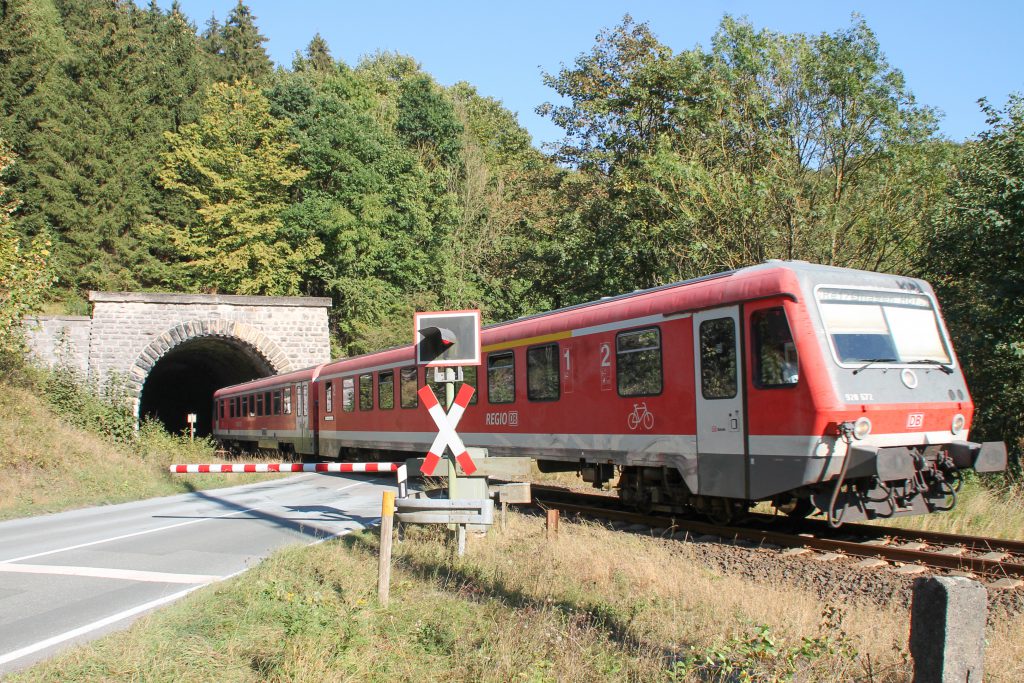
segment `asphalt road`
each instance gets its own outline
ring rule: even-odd
[[[127,626],[138,616],[180,598],[198,588],[243,572],[277,549],[293,544],[314,544],[379,522],[382,491],[394,488],[392,476],[305,474],[280,480],[117,505],[92,508],[0,523],[0,677],[49,657],[60,650]]]

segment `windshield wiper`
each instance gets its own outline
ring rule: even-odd
[[[895,362],[898,360],[894,358],[875,358],[871,359],[860,359],[865,361],[865,364],[858,368],[854,370],[852,374],[855,375],[862,371],[868,367],[876,363],[891,362]]]
[[[920,359],[918,360],[908,361],[908,364],[920,364],[935,365],[947,375],[953,374],[954,371],[952,367],[938,360],[932,359]]]

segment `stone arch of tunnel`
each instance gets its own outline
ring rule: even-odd
[[[284,357],[268,339],[256,340],[258,346],[237,337],[220,334],[200,334],[181,340],[151,361],[144,352],[137,366],[149,366],[138,390],[137,416],[141,419],[157,419],[172,433],[188,433],[187,414],[197,414],[196,435],[202,437],[212,432],[213,393],[219,388],[275,374],[286,369],[275,365],[271,359]]]

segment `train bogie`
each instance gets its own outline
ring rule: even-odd
[[[467,446],[486,448],[492,456],[532,456],[545,471],[573,469],[598,486],[618,475],[621,496],[639,506],[694,510],[721,520],[730,519],[756,501],[769,500],[792,515],[822,509],[833,522],[943,510],[954,501],[959,471],[1005,469],[1005,447],[967,441],[973,406],[930,286],[923,281],[882,274],[788,262],[771,263],[585,304],[484,328],[482,364],[466,369],[466,380],[478,390],[458,429]],[[215,435],[224,440],[285,444],[299,454],[336,457],[343,453],[424,453],[434,436],[434,426],[418,402],[417,389],[432,380],[432,371],[416,366],[411,346],[328,363],[319,367],[224,389],[216,393]],[[246,399],[246,415],[230,406],[261,391],[271,399]],[[281,413],[277,413],[276,392],[282,392]]]

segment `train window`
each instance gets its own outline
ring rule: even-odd
[[[219,419],[224,419],[225,413],[224,400],[219,400],[218,403],[219,415]]]
[[[355,407],[355,381],[353,377],[349,377],[342,380],[342,407],[345,412],[352,412]]]
[[[255,412],[256,416],[265,416],[264,407],[264,395],[261,391],[261,393],[256,394],[256,408]]]
[[[436,382],[434,379],[434,369],[429,367],[425,369],[425,383],[431,387],[439,401],[444,403],[445,397],[445,390],[443,382]],[[477,368],[474,366],[463,366],[463,383],[468,384],[476,390],[478,388],[477,381]],[[476,404],[478,399],[478,391],[474,391],[474,393],[470,400],[470,404]]]
[[[560,358],[557,344],[549,344],[544,346],[529,348],[526,353],[527,361],[527,395],[529,400],[536,401],[549,401],[558,400],[560,393],[559,381],[560,377]]]
[[[479,396],[478,373],[478,366],[463,366],[463,379],[464,383],[468,384],[474,388],[474,392],[470,400],[470,405],[477,404]]]
[[[229,417],[233,418],[237,417],[237,397],[232,397],[229,401]]]
[[[372,374],[364,374],[359,376],[359,410],[366,411],[372,410],[373,406],[372,393]]]
[[[784,310],[780,307],[753,312],[751,316],[754,372],[754,384],[759,388],[778,388],[796,385],[799,379],[797,351]]]
[[[282,414],[282,390],[275,390],[273,393],[273,414],[278,415]]]
[[[512,403],[515,399],[515,360],[513,351],[489,354],[487,360],[487,371],[488,399],[490,403],[498,404],[503,403]]]
[[[381,409],[393,409],[394,405],[394,372],[390,370],[388,371],[382,371],[378,373],[378,407]]]
[[[248,416],[248,396],[241,396],[240,399],[240,416],[244,417]]]
[[[619,395],[625,397],[659,395],[663,389],[662,366],[662,359],[659,327],[650,328],[619,333],[616,338],[616,363],[617,385]]]
[[[333,410],[333,387],[334,383],[333,380],[327,382],[325,386],[325,409],[327,413],[331,413]]]
[[[418,391],[417,366],[400,369],[400,404],[402,408],[414,408],[418,407],[418,400],[417,391]]]
[[[288,386],[283,391],[282,402],[283,414],[287,415],[291,414],[292,410],[292,387]]]
[[[706,399],[717,399],[732,398],[737,395],[737,370],[735,322],[731,317],[703,321],[700,326],[701,378],[702,395]]]
[[[887,362],[910,363],[921,361],[951,362],[952,358],[930,297],[909,292],[892,292],[837,288],[821,288],[817,292],[819,309],[836,357],[842,363],[858,364],[864,362],[882,363]]]

